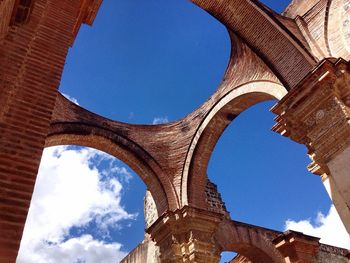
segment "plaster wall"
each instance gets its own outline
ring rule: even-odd
[[[144,241],[129,254],[119,263],[160,263],[159,256],[159,250],[155,245],[155,243],[150,240],[146,238]]]
[[[350,190],[348,187],[350,184],[350,150],[350,146],[343,151],[339,154],[328,163],[331,175],[324,183],[327,190],[334,203],[335,204],[344,224],[347,228],[348,232],[350,232],[350,196]]]
[[[349,163],[350,157],[350,146],[348,146],[344,151],[339,154],[334,158],[330,161],[328,165],[333,176],[335,183],[342,194],[348,206],[350,205],[350,189],[346,186],[350,185],[350,161]]]
[[[328,193],[336,209],[342,220],[342,221],[348,232],[350,232],[350,227],[349,229],[350,221],[350,211],[347,205],[346,204],[344,199],[334,181],[333,177],[331,176],[327,176],[327,178],[323,179],[323,182],[324,186]]]

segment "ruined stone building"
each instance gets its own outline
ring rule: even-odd
[[[92,24],[102,0],[0,0],[0,263],[13,263],[16,259],[43,149],[48,146],[72,144],[91,147],[107,152],[128,164],[142,179],[149,189],[146,199],[147,234],[145,240],[122,262],[219,262],[221,251],[234,251],[239,253],[231,262],[349,262],[349,251],[318,243],[320,239],[292,231],[284,233],[234,221],[230,218],[214,185],[208,181],[206,173],[209,158],[219,137],[234,118],[247,108],[259,102],[273,98],[280,101],[270,110],[277,115],[273,131],[307,147],[311,162],[308,168],[324,183],[346,228],[350,230],[350,0],[293,0],[281,16],[256,0],[191,0],[195,4],[205,10],[225,25],[230,35],[232,48],[230,62],[222,82],[208,100],[196,110],[175,123],[151,126],[127,124],[106,119],[75,105],[60,94],[58,89],[68,50],[72,45],[82,23]]]

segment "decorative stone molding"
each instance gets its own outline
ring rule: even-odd
[[[214,239],[214,235],[217,228],[222,219],[222,215],[215,213],[186,206],[183,208],[174,212],[169,212],[160,217],[147,231],[159,247],[160,251],[160,256],[161,262],[173,263],[177,263],[181,262],[186,263],[198,262],[216,263],[220,261],[220,254],[221,252]]]
[[[277,132],[284,136],[288,137],[297,142],[306,145],[309,151],[308,153],[313,162],[308,167],[310,171],[318,175],[329,174],[329,170],[327,163],[339,153],[345,150],[350,144],[350,125],[349,121],[350,117],[350,72],[349,63],[341,59],[338,60],[326,59],[305,78],[296,88],[291,91],[276,105],[270,110],[274,113],[278,115],[275,119],[278,123],[273,127],[273,131]]]

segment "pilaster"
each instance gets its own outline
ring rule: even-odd
[[[219,223],[220,223],[222,215],[215,213],[190,207],[185,207],[174,212],[169,212],[160,217],[147,231],[160,248],[160,256],[161,262],[173,263],[177,263],[181,262],[186,263],[218,263],[220,260],[220,256],[221,252],[214,239],[214,235]]]
[[[307,145],[308,153],[312,161],[308,168],[312,173],[322,176],[323,181],[327,182],[329,193],[349,233],[350,231],[350,149],[350,72],[349,62],[339,59],[326,59],[319,64],[301,83],[292,90],[276,105],[270,110],[279,116],[276,117],[277,124],[273,128],[274,131],[299,143]]]

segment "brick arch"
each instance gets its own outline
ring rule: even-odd
[[[304,78],[317,63],[315,58],[295,35],[290,32],[277,18],[275,13],[257,1],[243,0],[192,0],[192,2],[208,12],[215,17],[221,22],[231,31],[237,35],[257,54],[258,54],[285,86],[288,89],[292,88]]]
[[[215,239],[218,245],[225,251],[235,252],[243,256],[249,260],[249,262],[258,263],[285,263],[283,255],[278,251],[272,241],[271,241],[274,236],[268,236],[272,234],[265,229],[234,221],[223,221],[220,225],[215,235]]]
[[[59,111],[62,112],[64,107],[66,112],[64,115],[71,111],[70,107],[75,108],[75,114],[82,116],[87,115],[90,121],[76,120],[71,116],[60,116],[63,120],[56,120],[52,121],[49,134],[46,139],[45,146],[72,145],[76,145],[94,148],[107,153],[119,159],[128,165],[131,169],[135,171],[144,182],[154,198],[159,216],[168,210],[173,210],[178,207],[178,203],[174,188],[169,179],[155,160],[143,148],[123,134],[126,131],[113,129],[99,119],[105,119],[81,108],[64,98],[60,95],[58,99],[60,106],[56,106],[55,112]],[[54,119],[59,117],[54,116]]]
[[[213,106],[200,125],[195,134],[191,143],[186,159],[182,177],[181,190],[181,201],[182,205],[189,205],[205,209],[205,199],[204,194],[207,177],[206,175],[208,163],[215,146],[220,137],[228,125],[243,111],[257,103],[268,100],[277,99],[281,99],[286,93],[284,87],[276,83],[268,81],[255,81],[244,84],[229,92],[224,96]]]

